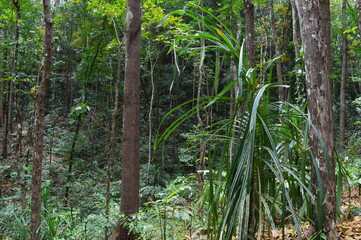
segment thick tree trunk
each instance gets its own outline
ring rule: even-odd
[[[127,13],[125,31],[125,44],[126,48],[125,65],[124,97],[123,110],[123,133],[122,156],[122,178],[121,201],[121,212],[127,216],[138,212],[139,208],[139,170],[140,158],[139,153],[140,145],[139,141],[140,135],[140,53],[141,21],[141,15],[140,0],[127,0]],[[134,233],[129,233],[129,229],[125,226],[118,223],[116,228],[110,238],[110,240],[116,240],[135,239]]]
[[[246,49],[247,55],[249,59],[250,65],[251,67],[255,67],[255,40],[254,21],[255,17],[254,16],[255,12],[254,7],[252,0],[244,0],[245,13],[246,29]]]
[[[345,32],[347,23],[346,20],[346,15],[347,1],[345,0],[343,1],[342,10],[342,32],[343,30],[342,39],[343,50],[342,65],[341,83],[340,94],[340,110],[339,133],[340,149],[344,148],[345,137],[346,113],[346,96],[345,98],[346,93],[347,71],[348,50],[347,35]]]
[[[275,52],[276,56],[277,57],[281,55],[281,48],[276,28],[276,23],[274,13],[274,7],[273,0],[269,0],[269,6],[270,18],[271,30],[275,48]],[[281,61],[277,61],[276,63],[276,67],[277,75],[278,82],[282,83],[284,80],[282,76],[283,74],[282,68]],[[279,99],[282,100],[286,100],[286,88],[282,87],[281,86],[278,90]]]
[[[306,79],[308,107],[311,122],[319,132],[324,142],[327,151],[325,152],[318,136],[312,128],[310,131],[310,144],[320,170],[322,183],[326,196],[324,207],[325,215],[323,220],[319,220],[314,216],[312,225],[318,230],[322,230],[326,235],[329,240],[337,239],[335,203],[336,202],[335,185],[336,180],[335,175],[335,164],[333,156],[334,146],[332,107],[332,82],[329,76],[331,72],[331,51],[330,18],[330,5],[329,0],[298,0],[296,1],[299,14],[301,34],[304,50],[304,59],[306,71]],[[313,183],[317,186],[317,180],[314,168],[312,178]],[[314,213],[319,210],[314,208]]]
[[[35,108],[35,127],[34,132],[35,136],[34,147],[34,153],[32,173],[32,187],[31,210],[31,240],[36,240],[40,239],[40,227],[41,205],[41,186],[42,164],[43,155],[44,123],[44,116],[45,100],[47,89],[50,83],[52,60],[52,26],[51,5],[50,0],[43,0],[44,12],[45,33],[43,50],[44,58],[44,64],[41,83],[36,93]]]

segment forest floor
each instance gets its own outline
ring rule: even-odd
[[[337,225],[337,231],[339,232],[341,239],[348,240],[361,240],[361,197],[357,189],[353,189],[350,194],[346,192],[343,196],[342,203],[340,211],[341,215],[339,222]],[[297,232],[296,234],[293,226],[288,226],[285,230],[285,238],[282,237],[282,229],[278,229],[271,232],[272,236],[267,236],[268,234],[263,235],[260,239],[267,240],[278,240],[282,239],[291,240],[297,240]],[[307,231],[309,225],[305,223],[303,231]]]
[[[358,189],[352,189],[350,196],[348,194],[344,194],[341,208],[341,212],[344,217],[343,218],[338,225],[338,230],[341,234],[341,236],[346,240],[357,239],[361,239],[361,197],[359,193]]]
[[[353,189],[350,193],[344,193],[343,195],[341,209],[340,208],[341,215],[337,228],[341,240],[361,240],[361,197],[357,189]],[[264,232],[259,239],[262,240],[298,240],[297,234],[292,224],[284,228],[284,232],[285,234],[283,238],[283,230],[280,228],[273,230],[269,233],[268,232]],[[185,240],[203,240],[207,239],[207,235],[198,235],[194,234],[192,237],[186,236]],[[307,223],[302,226],[304,232],[306,232],[310,224]]]

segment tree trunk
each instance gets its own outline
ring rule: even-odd
[[[204,39],[200,39],[201,45],[200,56],[200,60],[198,68],[198,79],[197,100],[197,106],[201,105],[200,104],[200,99],[202,95],[202,87],[204,80],[204,67],[203,62],[204,64],[205,50],[205,41]],[[204,173],[206,145],[205,144],[201,144],[200,149],[200,153],[199,164],[197,174],[198,172],[199,192],[200,195],[203,191],[204,183]],[[197,110],[197,118],[199,127],[199,131],[202,132],[204,131],[204,125],[203,120],[201,116],[201,112]],[[203,30],[201,24],[199,24],[199,27],[201,31]],[[202,212],[203,208],[202,206],[199,211]],[[201,143],[203,140],[201,137],[200,139]]]
[[[74,161],[75,149],[78,138],[79,133],[81,125],[81,113],[78,117],[77,122],[76,129],[71,145],[70,154],[68,160],[69,165],[68,166],[67,180],[66,183],[65,194],[64,198],[65,202],[65,206],[67,206],[70,204],[69,189],[73,180],[72,177],[72,170],[74,163]]]
[[[272,35],[274,42],[276,58],[277,57],[281,55],[281,47],[279,42],[278,35],[276,29],[276,23],[274,13],[274,7],[273,0],[269,0],[269,1],[270,22]],[[283,75],[281,61],[277,61],[276,63],[276,67],[277,75],[278,82],[282,83],[284,80],[282,76]],[[286,90],[284,87],[280,87],[278,90],[279,99],[282,100],[286,100]]]
[[[358,24],[360,35],[361,33],[361,0],[358,0],[357,4],[358,14]]]
[[[361,36],[361,0],[358,0],[357,4],[358,14],[358,26],[360,34]],[[359,82],[359,90],[361,93],[361,82]]]
[[[116,77],[115,90],[114,105],[113,112],[111,118],[111,128],[109,144],[109,155],[107,159],[107,175],[106,196],[106,204],[105,215],[107,219],[108,222],[109,220],[109,213],[111,196],[110,195],[111,171],[112,164],[114,157],[114,145],[116,134],[116,118],[118,113],[119,103],[119,87],[120,83],[121,61],[121,43],[122,42],[118,41],[119,46],[118,47],[118,56],[117,73]],[[105,239],[108,239],[108,228],[106,225],[104,231]],[[115,31],[117,32],[117,28],[115,27]]]
[[[311,122],[319,132],[324,142],[327,151],[325,152],[314,129],[309,130],[310,144],[320,170],[322,183],[326,196],[325,202],[323,205],[325,215],[323,220],[317,219],[315,214],[318,209],[314,208],[314,222],[310,223],[319,231],[323,231],[329,240],[337,239],[335,203],[336,202],[335,185],[335,164],[333,155],[334,147],[332,107],[332,82],[329,76],[331,72],[331,46],[330,23],[330,5],[329,0],[297,0],[296,2],[299,14],[301,34],[304,50],[304,58],[306,73],[306,80],[308,107]],[[314,165],[312,164],[313,169],[312,180],[317,187],[317,178],[315,172]],[[329,166],[326,162],[329,161]]]
[[[254,5],[252,0],[244,0],[245,13],[246,31],[246,50],[250,65],[251,69],[256,66],[255,59],[255,33],[254,26],[255,14]],[[255,194],[253,180],[251,184],[250,202],[249,209],[247,209],[249,214],[248,235],[250,236],[254,236],[255,219],[254,209],[255,205],[254,194]],[[232,73],[237,75],[236,70],[236,66],[232,62]],[[232,134],[232,140],[235,136],[235,129],[233,129]],[[231,156],[234,154],[232,153],[229,155]],[[237,115],[241,115],[239,112]],[[231,150],[233,147],[231,144]]]
[[[156,58],[153,62],[150,49],[149,47],[148,54],[150,65],[150,71],[151,89],[151,93],[149,106],[148,123],[148,149],[149,147],[148,156],[148,167],[150,167],[152,157],[153,153],[152,151],[153,135],[153,131],[152,133],[153,127],[153,113],[154,109],[153,108],[155,95],[155,91],[154,72],[155,66],[158,60],[159,56],[159,54],[157,54]]]
[[[1,81],[0,84],[0,126],[3,127],[5,122],[4,116],[5,116],[4,108],[5,104],[5,85],[3,81]],[[2,68],[0,72],[0,77],[1,79],[5,78],[5,75],[7,71],[6,67],[7,59],[7,52],[5,48],[2,53],[2,65],[1,63]],[[4,44],[7,45],[6,38],[7,38],[7,34],[5,30],[3,30],[3,34]]]
[[[252,0],[244,0],[245,13],[246,29],[246,50],[248,58],[250,63],[250,67],[255,67],[255,42],[254,21],[254,16],[255,12],[254,7]]]
[[[126,217],[139,211],[139,170],[140,158],[139,154],[140,146],[139,140],[140,136],[140,53],[141,15],[140,0],[127,0],[127,14],[125,26],[125,45],[126,49],[125,62],[124,100],[123,107],[123,133],[122,156],[122,178],[121,201],[121,211]],[[118,222],[116,228],[111,235],[110,240],[116,240],[135,239],[134,233],[130,233],[127,226]]]
[[[343,1],[342,10],[342,43],[343,47],[342,64],[341,85],[340,92],[340,110],[339,133],[340,149],[344,149],[345,135],[345,129],[346,121],[345,123],[346,115],[346,96],[345,98],[346,93],[347,71],[348,50],[347,35],[345,32],[346,30],[347,22],[346,15],[347,1],[345,0]]]
[[[4,98],[3,115],[4,119],[3,126],[3,131],[2,148],[2,157],[5,158],[7,157],[8,153],[8,147],[7,149],[8,141],[8,121],[9,117],[8,119],[8,99],[7,95],[9,94],[4,94]],[[8,91],[7,87],[6,89],[6,84],[4,84],[4,91]]]
[[[26,182],[24,178],[24,173],[22,170],[24,164],[22,160],[23,160],[23,146],[22,142],[23,138],[22,134],[23,130],[23,119],[21,111],[19,105],[18,101],[16,101],[16,113],[18,125],[17,134],[17,143],[15,149],[15,153],[16,159],[15,164],[16,164],[15,168],[18,176],[19,185],[21,190],[21,201],[20,199],[22,210],[25,210],[27,205],[26,198]]]
[[[12,130],[12,116],[13,112],[14,94],[14,88],[16,88],[16,84],[17,72],[18,52],[19,48],[19,29],[20,11],[20,7],[19,0],[12,0],[13,4],[15,8],[16,15],[15,16],[15,22],[13,32],[13,39],[15,43],[14,48],[12,63],[12,78],[10,82],[9,80],[9,89],[8,116],[8,130],[11,134]]]
[[[4,128],[5,124],[6,108],[6,85],[4,81],[0,81],[0,115],[1,125],[3,128],[3,135],[2,144],[4,144],[5,140]],[[2,52],[2,65],[1,63],[2,68],[0,72],[0,78],[2,79],[6,77],[7,77],[8,69],[9,71],[7,64],[9,62],[8,59],[9,52],[7,48],[4,48]],[[8,33],[6,28],[4,28],[3,30],[2,28],[4,43],[5,46],[9,44],[8,39]],[[2,152],[3,157],[4,156],[4,152]]]
[[[44,116],[45,100],[47,89],[50,83],[52,60],[52,26],[51,5],[50,0],[43,0],[44,14],[45,31],[43,51],[44,57],[44,64],[41,83],[36,93],[35,106],[35,127],[34,132],[35,136],[34,147],[34,153],[32,173],[32,187],[31,210],[31,240],[36,240],[40,239],[40,227],[41,205],[41,186],[42,164],[43,155],[44,125]]]
[[[299,33],[299,28],[298,13],[296,5],[295,0],[290,0],[290,2],[292,10],[292,35],[294,48],[295,58],[295,62],[294,71],[297,73],[295,77],[296,78],[295,85],[296,92],[295,93],[297,94],[296,103],[301,104],[302,104],[306,101],[306,97],[304,88],[305,82],[304,84],[304,79],[300,75],[301,64],[297,63],[300,56],[300,52]]]
[[[298,32],[299,34],[298,25],[298,15],[296,6],[295,1],[296,0],[290,0],[291,5],[292,9],[292,23],[293,37],[293,41],[295,53],[295,58],[298,58],[299,56],[300,49],[299,48],[299,37]]]

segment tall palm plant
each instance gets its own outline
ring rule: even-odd
[[[195,34],[176,39],[174,47],[182,40],[203,38],[209,44],[205,47],[209,50],[222,52],[238,65],[237,78],[216,95],[200,99],[200,104],[190,109],[175,121],[161,134],[156,138],[155,147],[167,139],[172,132],[181,124],[193,116],[198,112],[221,102],[235,102],[231,116],[212,125],[211,130],[202,133],[194,138],[202,136],[202,144],[207,143],[212,151],[209,163],[209,180],[202,197],[207,202],[208,214],[209,237],[217,239],[231,239],[235,236],[239,239],[254,239],[255,235],[259,240],[264,229],[275,228],[275,217],[283,228],[290,217],[293,221],[299,240],[301,237],[300,216],[308,217],[307,204],[312,204],[315,198],[310,190],[309,171],[308,162],[311,156],[307,143],[307,131],[309,127],[306,115],[295,106],[285,102],[270,100],[271,89],[288,86],[272,83],[272,66],[280,57],[253,68],[246,68],[243,53],[243,45],[239,43],[232,33],[219,19],[206,9],[193,4],[193,10],[182,10],[173,12],[173,14],[184,14],[201,23],[206,31],[199,31]],[[239,94],[235,99],[225,96],[228,91],[238,83]],[[168,113],[164,118],[197,99],[194,99],[178,106]],[[191,51],[192,55],[200,49],[188,45],[183,50]],[[268,80],[262,84],[261,79],[263,75],[268,75]],[[322,195],[322,186],[318,185],[319,189]]]

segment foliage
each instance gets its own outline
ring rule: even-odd
[[[187,177],[181,176],[169,182],[166,188],[154,195],[154,199],[145,203],[143,208],[139,213],[134,216],[134,220],[130,221],[132,225],[129,228],[139,234],[139,239],[184,239],[186,233],[193,232],[198,226],[194,224],[199,220],[197,217],[197,209],[190,205],[192,200],[196,197],[197,193],[195,190],[197,184],[195,180],[192,176]]]
[[[267,1],[255,0],[256,67],[250,68],[243,50],[245,29],[243,1],[202,1],[200,7],[198,1],[166,0],[144,0],[142,21],[141,146],[141,174],[140,191],[142,207],[131,224],[141,239],[183,239],[208,234],[209,238],[225,238],[267,235],[275,228],[281,232],[289,224],[295,224],[296,230],[306,220],[312,221],[309,210],[315,199],[311,192],[323,189],[310,184],[310,167],[313,157],[307,144],[308,124],[305,106],[302,49],[299,57],[294,59],[291,25],[291,7],[285,2],[278,2],[275,7],[277,29],[285,56],[273,56],[273,40],[269,38],[269,27]],[[106,186],[110,130],[115,98],[115,82],[124,78],[124,44],[125,0],[73,0],[69,1],[53,1],[54,40],[53,71],[46,106],[46,123],[43,166],[42,239],[104,239],[104,226],[111,232],[119,215],[120,181],[121,122],[122,111],[116,115],[114,158],[110,160],[110,216],[106,217]],[[30,216],[30,178],[34,128],[34,101],[41,74],[43,27],[41,2],[34,0],[20,0],[18,59],[14,61],[15,43],[14,39],[15,9],[10,0],[0,0],[0,136],[4,137],[6,118],[10,122],[8,139],[0,141],[9,148],[7,157],[0,156],[0,239],[28,239]],[[340,35],[346,32],[349,45],[349,78],[346,91],[347,127],[345,149],[338,154],[338,205],[343,204],[341,200],[342,189],[355,191],[360,185],[360,73],[361,45],[357,25],[358,13],[354,3],[350,2],[347,11],[347,29],[343,32],[341,24],[341,1],[331,1],[335,123],[338,117],[342,45]],[[273,69],[274,61],[282,61],[288,86],[277,86]],[[276,99],[278,87],[289,87],[289,102],[280,102]],[[199,147],[206,145],[205,170],[199,170]],[[205,180],[203,192],[199,193],[197,178],[202,171]],[[197,88],[200,67],[203,73],[203,82]],[[21,206],[22,192],[25,188],[26,207]],[[69,202],[64,201],[65,189],[69,187]],[[154,129],[158,129],[156,138],[147,134]],[[71,153],[73,166],[69,177],[69,160]],[[198,42],[205,40],[204,48]],[[148,106],[152,97],[154,105]],[[12,73],[15,65],[18,73]],[[119,90],[124,88],[121,80]],[[203,121],[199,123],[197,113]],[[153,112],[149,120],[150,108]]]
[[[314,195],[310,192],[309,171],[306,167],[307,161],[313,155],[308,153],[308,144],[301,139],[307,139],[307,119],[298,108],[287,103],[270,102],[270,89],[277,87],[286,87],[270,83],[272,76],[270,71],[268,81],[262,84],[260,79],[272,66],[275,59],[262,69],[262,65],[255,68],[246,69],[244,65],[243,51],[229,29],[220,22],[213,14],[201,7],[197,7],[210,18],[191,10],[174,13],[183,13],[200,22],[208,32],[200,31],[195,35],[178,38],[176,43],[182,39],[192,39],[203,38],[216,45],[207,45],[206,49],[219,51],[225,53],[238,63],[237,78],[216,96],[212,97],[202,98],[203,102],[184,114],[174,122],[170,126],[158,139],[164,142],[178,126],[195,114],[221,101],[234,101],[236,106],[231,116],[211,126],[211,130],[200,134],[196,138],[207,137],[205,141],[215,151],[210,166],[210,174],[209,185],[204,199],[208,201],[208,219],[209,237],[213,236],[213,230],[216,239],[231,239],[237,236],[241,239],[251,238],[257,230],[259,235],[268,225],[275,229],[274,218],[276,213],[281,219],[281,227],[285,227],[285,220],[290,214],[294,222],[300,240],[301,230],[298,217],[314,202]],[[237,99],[222,96],[233,87],[237,82],[239,90]],[[165,116],[192,102],[192,100],[177,107]],[[300,193],[306,204],[297,203]],[[221,156],[216,153],[220,151],[218,144],[223,144]],[[323,200],[322,186],[317,187]],[[319,219],[323,219],[321,209],[318,214]],[[189,55],[193,55],[200,48],[196,48]],[[318,208],[322,209],[322,202],[318,202]],[[261,225],[262,220],[266,220],[266,226]],[[296,211],[295,204],[302,210]],[[181,50],[189,50],[188,46]],[[214,168],[219,169],[213,173]]]

